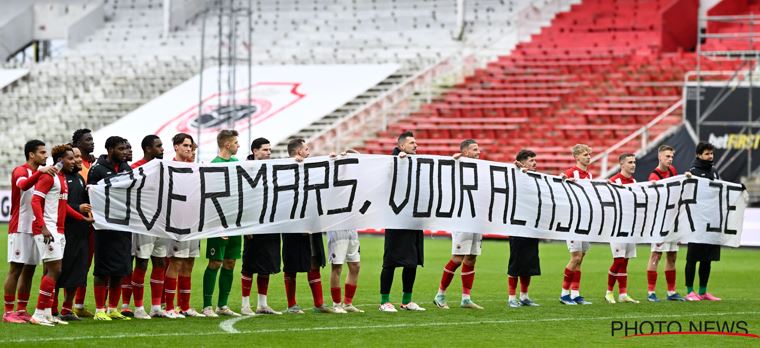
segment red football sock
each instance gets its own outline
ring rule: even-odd
[[[179,276],[178,281],[179,290],[178,301],[181,310],[186,311],[190,309],[191,287],[191,277]]]
[[[464,264],[462,267],[461,275],[462,283],[462,294],[469,295],[473,286],[475,274],[474,265],[470,265]]]
[[[573,280],[574,272],[565,267],[564,272],[564,276],[562,284],[562,289],[565,290],[569,290],[572,280]]]
[[[574,272],[573,271],[573,276],[572,281],[570,285],[570,289],[573,290],[579,291],[580,287],[581,275],[581,271],[579,270]]]
[[[132,276],[130,280],[134,302],[135,307],[142,307],[144,304],[144,282],[146,270],[135,268],[132,273]]]
[[[292,307],[296,305],[296,273],[284,273],[284,280],[288,307]]]
[[[258,294],[263,295],[267,295],[268,291],[269,277],[269,275],[257,275],[257,290]]]
[[[164,280],[164,298],[166,305],[166,311],[174,310],[175,306],[174,300],[176,295],[177,287],[177,278],[166,276]]]
[[[241,275],[241,281],[242,297],[250,297],[252,285],[252,275]]]
[[[445,265],[442,276],[439,289],[445,291],[448,287],[452,281],[456,271],[459,266],[453,260],[449,260],[449,262]]]
[[[108,294],[108,308],[118,308],[122,287],[122,283],[121,281],[117,283],[111,282],[109,283]]]
[[[654,271],[647,271],[648,291],[650,292],[654,292],[656,288],[657,277],[658,275],[656,270]],[[667,270],[666,273],[667,275]]]
[[[12,312],[13,312],[15,304],[15,292],[14,294],[7,295],[9,294],[4,295],[4,303],[5,305],[4,309],[5,313]]]
[[[518,277],[508,276],[508,293],[511,297],[516,295],[516,290],[518,282]]]
[[[307,277],[312,294],[314,305],[316,307],[320,307],[324,304],[323,299],[323,293],[321,281],[321,275],[319,270],[314,271],[307,272]]]
[[[128,305],[129,305],[131,298],[133,289],[131,284],[132,282],[132,273],[131,273],[121,279],[121,287],[122,303]]]
[[[43,310],[50,307],[52,303],[52,297],[54,293],[55,289],[56,282],[51,278],[45,275],[43,275],[40,285],[38,298],[37,305],[36,309]]]
[[[165,268],[158,268],[154,266],[151,272],[150,278],[151,296],[151,304],[155,306],[160,306],[162,302],[162,298],[164,294],[164,288]]]
[[[346,283],[345,286],[345,291],[344,304],[348,305],[352,304],[353,297],[354,297],[356,292],[357,286],[356,284],[352,284]]]
[[[618,273],[620,268],[620,265],[619,258],[614,258],[611,266],[608,272],[608,291],[613,291],[615,283],[618,277]]]
[[[106,297],[107,287],[104,285],[95,285],[94,288],[94,295],[96,307],[96,309],[105,309]]]
[[[667,286],[667,290],[671,292],[675,292],[676,290],[676,271],[674,270],[666,270],[665,273],[666,280]]]
[[[521,293],[528,293],[528,289],[530,284],[531,278],[531,276],[520,276],[519,279],[520,279],[520,283]]]
[[[17,311],[26,311],[27,309],[28,302],[30,295],[29,293],[24,293],[18,292],[17,295]]]
[[[622,259],[621,265],[619,266],[618,271],[618,280],[619,292],[622,294],[627,294],[627,271],[628,259]]]
[[[78,305],[83,305],[85,300],[86,292],[86,287],[78,287],[76,291],[74,303]]]
[[[55,289],[54,293],[51,299],[51,313],[54,315],[58,314],[58,308],[59,304],[58,299],[59,293],[59,289]]]
[[[66,298],[68,298],[69,291],[65,289],[64,290],[64,301],[61,308],[61,315],[64,315],[72,313],[72,311],[73,301],[67,301]]]
[[[334,303],[340,303],[341,301],[341,288],[339,287],[331,287],[331,296]]]

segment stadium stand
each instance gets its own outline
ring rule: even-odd
[[[413,1],[362,2],[339,0],[323,1],[259,0],[253,2],[253,45],[242,39],[237,48],[238,55],[245,55],[252,48],[254,64],[307,64],[402,63],[403,68],[377,86],[296,135],[306,138],[424,68],[455,52],[467,50],[486,56],[512,49],[521,35],[525,37],[549,22],[553,15],[575,1],[547,0],[536,2],[525,0],[480,0],[468,2],[464,41],[452,39],[455,16],[455,2]],[[199,68],[202,15],[188,16],[189,21],[164,36],[162,0],[105,0],[105,25],[84,39],[62,50],[52,59],[35,64],[7,62],[3,68],[30,68],[28,76],[6,89],[0,102],[0,126],[5,127],[0,148],[0,173],[7,176],[20,155],[18,150],[28,137],[41,137],[52,143],[68,142],[72,129],[83,127],[97,129],[124,115],[196,74]],[[214,28],[206,38],[209,47],[218,47],[218,17],[209,15],[206,21],[207,28]],[[237,23],[239,37],[246,37],[247,23]],[[247,6],[248,1],[237,1],[238,6]]]
[[[544,29],[529,42],[519,44],[511,54],[502,56],[412,114],[365,142],[364,151],[371,153],[386,153],[392,148],[396,134],[403,130],[415,130],[421,146],[420,153],[449,155],[458,151],[457,142],[465,138],[476,138],[485,144],[484,158],[499,161],[512,161],[515,153],[521,148],[532,148],[539,154],[542,171],[556,172],[573,164],[568,148],[573,144],[580,142],[588,143],[597,152],[603,151],[654,119],[682,98],[683,74],[695,68],[696,56],[686,51],[694,48],[694,42],[662,34],[679,28],[663,28],[673,22],[664,20],[683,7],[684,1],[660,0],[621,0],[615,1],[587,0],[572,7],[571,11],[558,14],[551,26]],[[681,124],[681,109],[675,108],[648,130],[650,140]],[[708,62],[704,70],[733,70],[736,62]],[[640,143],[632,142],[619,148],[619,152],[635,152],[641,147]],[[600,166],[596,165],[591,168],[598,175]]]

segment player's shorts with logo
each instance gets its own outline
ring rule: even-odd
[[[41,261],[39,252],[35,241],[31,233],[8,233],[8,252],[7,256],[8,262],[31,265],[37,265]]]
[[[652,243],[651,246],[651,251],[654,252],[675,252],[679,251],[679,246],[677,242],[665,242],[663,243]]]
[[[328,241],[328,262],[331,264],[343,264],[347,262],[360,262],[360,245],[358,233],[356,230],[342,230],[338,231],[327,231]]]
[[[181,241],[171,240],[169,244],[170,245],[169,256],[179,258],[194,258],[200,256],[200,240],[185,241]]]
[[[44,240],[44,236],[41,234],[33,236],[35,243],[42,262],[46,262],[62,260],[63,258],[66,241],[64,234],[56,233],[52,233],[52,240],[47,243]]]
[[[610,243],[613,258],[634,258],[637,256],[636,251],[636,243]]]
[[[586,241],[567,240],[566,243],[569,252],[587,252],[590,248],[590,243]]]
[[[132,249],[132,255],[141,259],[148,259],[152,257],[168,257],[169,239],[135,233],[133,234]]]
[[[207,242],[206,258],[213,260],[217,260],[232,259],[236,260],[241,258],[242,244],[242,236],[230,236],[226,238],[218,237],[208,239]]]
[[[461,232],[452,232],[452,255],[481,255],[482,239],[482,234],[475,233]]]

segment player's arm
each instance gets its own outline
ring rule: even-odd
[[[66,207],[66,213],[67,217],[71,217],[76,220],[81,221],[91,222],[94,221],[90,216],[86,217],[67,204]]]
[[[649,174],[648,181],[657,181],[659,179],[657,175],[653,172]]]
[[[18,168],[13,174],[14,179],[15,177],[14,183],[20,190],[25,191],[35,186],[39,179],[43,174],[47,174],[54,175],[57,173],[57,169],[51,165],[47,167],[40,167],[35,173],[28,177],[25,168]]]

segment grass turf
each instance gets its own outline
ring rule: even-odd
[[[746,322],[745,327],[753,334],[760,334],[760,304],[757,273],[760,249],[724,249],[721,262],[713,264],[709,290],[723,298],[722,302],[675,303],[671,302],[651,303],[646,301],[646,264],[649,253],[648,245],[639,245],[638,256],[629,264],[629,293],[642,303],[607,305],[604,301],[607,271],[612,261],[608,245],[595,244],[584,261],[581,293],[594,304],[590,306],[564,306],[558,303],[559,289],[568,255],[564,242],[542,243],[540,247],[542,276],[533,278],[530,289],[531,296],[541,307],[512,309],[506,306],[508,243],[504,241],[485,241],[476,268],[473,300],[486,308],[482,311],[457,309],[462,282],[456,276],[447,295],[452,310],[440,310],[430,303],[438,287],[442,269],[450,256],[450,239],[425,239],[425,267],[419,269],[413,299],[428,310],[424,312],[381,313],[377,311],[383,238],[362,235],[362,267],[355,304],[367,312],[362,314],[334,315],[316,314],[249,317],[232,322],[227,318],[170,320],[164,319],[100,322],[88,320],[54,328],[12,324],[0,324],[0,346],[58,346],[63,343],[79,346],[100,346],[114,344],[131,347],[182,346],[224,346],[250,344],[270,346],[389,346],[467,346],[474,343],[484,346],[502,346],[512,343],[527,343],[534,346],[579,345],[595,344],[608,346],[688,344],[695,345],[747,346],[760,344],[760,339],[709,335],[682,335],[621,338],[621,332],[612,337],[611,330],[612,321],[628,321],[629,325],[646,321],[677,321],[688,331],[690,321]],[[202,257],[197,259],[193,277],[192,306],[200,311],[202,304],[202,276],[207,260]],[[272,276],[269,291],[269,304],[276,309],[285,309],[285,299],[282,274]],[[305,274],[299,274],[297,296],[301,307],[311,308],[311,297]],[[237,311],[240,306],[240,266],[237,265],[230,301],[231,307]],[[685,295],[682,272],[685,256],[685,247],[678,260],[678,291]],[[401,295],[400,270],[396,276],[390,300],[398,305]],[[325,300],[329,303],[329,266],[322,271]],[[41,269],[38,268],[29,305],[30,310],[34,307]],[[665,294],[665,283],[661,265],[657,291],[662,299]],[[94,309],[92,288],[88,288],[87,308]],[[0,240],[6,245],[6,225],[0,225]],[[6,275],[8,263],[1,263],[0,272]],[[2,256],[5,261],[7,248],[3,247]],[[251,301],[255,303],[255,283]],[[151,294],[146,283],[146,299]]]

